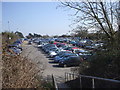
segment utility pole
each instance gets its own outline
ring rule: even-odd
[[[10,29],[9,20],[8,22],[8,30],[10,34]],[[8,33],[8,40],[11,39],[10,35]],[[10,41],[8,41],[8,42],[9,42]]]

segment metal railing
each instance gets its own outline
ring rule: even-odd
[[[91,87],[89,88],[95,88],[99,87],[98,83],[99,84],[101,83],[104,85],[100,85],[103,86],[106,84],[107,86],[107,88],[111,88],[111,86],[112,84],[113,86],[112,87],[114,88],[118,88],[119,87],[120,89],[120,81],[118,80],[116,80],[103,78],[91,76],[82,75],[71,73],[65,73],[65,80],[66,82],[69,81],[77,79],[79,79],[79,88],[83,88],[83,85],[85,88],[85,84],[84,86],[85,82],[87,82],[91,83]],[[108,87],[109,85],[110,87]],[[101,87],[103,88],[105,87]],[[83,78],[84,78],[84,79],[83,80]],[[86,80],[85,81],[85,79],[86,79]],[[90,80],[87,80],[88,79]],[[84,82],[84,83],[83,84],[83,82]],[[87,86],[86,85],[86,87],[87,87]]]

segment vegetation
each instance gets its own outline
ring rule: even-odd
[[[26,36],[28,39],[32,38],[38,38],[43,36],[39,34],[37,34],[33,33],[35,34],[30,33]]]
[[[3,70],[2,68],[3,73],[2,77],[3,77],[2,87],[5,88],[37,88],[39,86],[40,82],[35,78],[37,74],[39,71],[33,63],[29,62],[29,60],[25,58],[23,58],[19,56],[12,56],[5,54],[4,54],[2,58],[3,62]]]
[[[86,27],[78,26],[74,29],[72,30],[75,32],[75,36],[77,37],[81,36],[79,37],[84,38],[88,37],[88,31]]]
[[[7,46],[11,44],[19,38],[16,34],[12,32],[9,32],[5,31],[7,32],[2,32],[2,38],[1,36],[2,40],[2,46],[3,52],[5,52],[9,49],[8,48]]]
[[[3,78],[2,83],[2,87],[5,88],[33,88],[38,86],[39,85],[37,79],[35,79],[35,77],[38,71],[33,63],[29,62],[30,61],[26,58],[24,58],[20,56],[16,56],[10,55],[7,47],[19,38],[19,37],[16,33],[10,32],[2,32],[2,46],[3,50],[2,55],[2,64],[3,62],[2,71],[3,72],[2,75]]]
[[[49,83],[45,81],[41,81],[41,78],[39,74],[38,76],[38,72],[40,75],[41,71],[32,61],[31,63],[31,60],[27,58],[29,57],[23,57],[20,55],[21,56],[16,55],[12,55],[9,53],[11,53],[7,47],[7,46],[11,44],[19,38],[19,35],[15,33],[11,32],[2,32],[2,46],[3,50],[2,55],[2,66],[0,68],[2,68],[2,87],[3,89],[8,88],[35,88],[39,90],[46,90],[46,88],[48,89],[52,87],[52,86],[48,85],[50,86],[45,86],[45,82],[46,84]]]
[[[24,38],[23,34],[21,32],[17,31],[14,33],[21,38]]]
[[[91,58],[90,59],[89,61],[83,61],[85,62],[81,63],[80,67],[80,71],[78,71],[82,74],[101,77],[107,78],[116,79],[120,80],[120,67],[119,69],[120,65],[120,51],[116,50],[118,51],[115,50],[113,51],[101,52],[97,52],[97,54]]]
[[[75,23],[85,27],[89,29],[94,29],[95,27],[97,32],[98,31],[104,33],[109,41],[109,42],[113,43],[117,38],[116,39],[117,28],[115,28],[119,26],[117,25],[118,13],[118,8],[119,4],[116,2],[75,2],[69,1],[71,2],[61,2],[61,6],[64,7],[66,7],[71,9],[75,11],[75,15],[74,13],[75,19]]]
[[[119,32],[117,23],[118,17],[118,9],[119,3],[117,2],[75,2],[69,1],[71,2],[61,2],[61,7],[66,7],[75,11],[74,18],[75,16],[75,18],[74,22],[79,26],[74,29],[75,33],[77,33],[77,36],[82,36],[83,38],[87,36],[88,38],[93,39],[101,40],[107,43],[106,44],[104,47],[104,50],[98,51],[96,53],[89,61],[85,61],[82,63],[81,63],[79,71],[80,74],[84,74],[89,75],[102,77],[116,79],[120,79],[120,49]],[[94,28],[96,29],[94,33],[87,33],[87,30],[89,30],[93,29]]]

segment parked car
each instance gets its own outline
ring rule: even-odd
[[[70,41],[69,43],[73,45],[74,47],[76,45],[76,41]]]
[[[62,60],[59,62],[59,66],[67,67],[68,66],[78,66],[83,60],[81,57],[77,56],[71,56],[65,59],[66,60]]]
[[[49,48],[45,49],[45,52],[48,53],[52,51],[55,51],[56,52],[60,50],[56,47],[47,47]]]
[[[74,51],[85,60],[86,60],[91,56],[93,55],[93,51],[83,50],[85,49],[82,49]]]
[[[38,48],[42,48],[43,46],[47,44],[48,43],[43,43],[39,45],[37,45]]]
[[[56,51],[50,51],[49,53],[49,57],[53,58],[54,57],[58,54],[57,53]]]
[[[28,44],[31,45],[32,43],[32,41],[28,41]]]
[[[16,47],[12,47],[8,49],[13,53],[17,55],[20,55],[21,51],[22,53],[21,49],[20,49]]]
[[[50,49],[56,48],[57,50],[57,46],[53,44],[47,44],[43,46],[42,45],[42,49],[47,53],[51,50]]]
[[[8,48],[12,48],[15,47],[21,50],[22,52],[22,47],[18,46],[20,45],[16,43],[17,44],[12,44],[8,46]]]
[[[55,60],[53,61],[57,63],[64,58],[72,56],[77,56],[77,54],[71,53],[66,53],[62,54],[58,56],[54,59]]]

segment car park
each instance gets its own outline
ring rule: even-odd
[[[71,58],[74,57],[74,58],[77,57],[75,58],[79,57],[81,62],[81,60],[87,60],[94,54],[94,50],[85,48],[88,46],[88,47],[93,45],[99,46],[99,43],[97,43],[94,44],[93,41],[89,39],[73,38],[43,38],[37,39],[39,38],[35,39],[34,40],[35,44],[36,43],[38,48],[42,48],[40,49],[43,50],[45,53],[46,54],[48,55],[46,56],[51,58],[49,59],[54,61],[53,62],[60,64],[59,62],[63,62],[67,60],[71,57]],[[68,66],[75,66],[73,65],[69,65],[68,63]],[[36,41],[39,41],[37,44]]]

